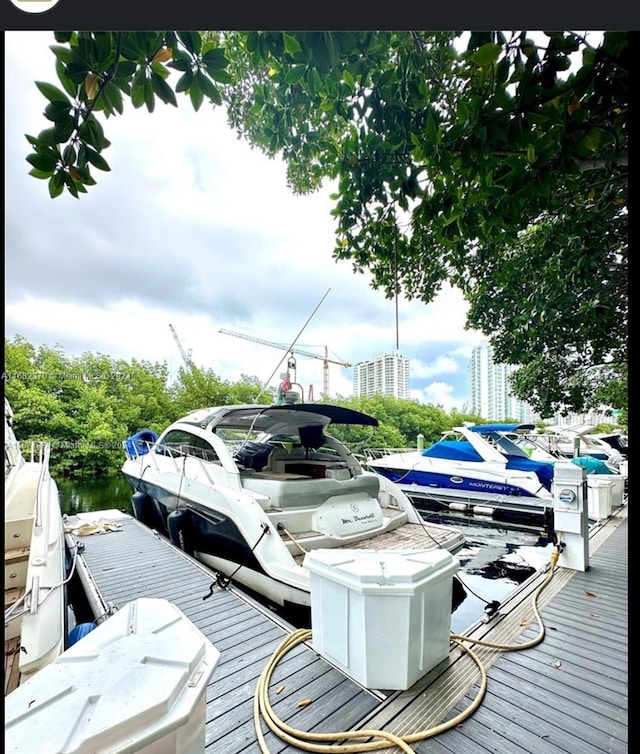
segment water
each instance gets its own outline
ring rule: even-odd
[[[454,515],[445,519],[439,514],[424,513],[425,520],[452,525],[464,532],[466,542],[456,555],[461,565],[458,577],[464,587],[464,593],[454,592],[454,603],[452,607],[451,628],[454,633],[462,633],[484,616],[486,605],[494,601],[502,602],[526,579],[549,561],[553,545],[539,532],[522,528],[506,528],[489,521],[480,521]],[[119,509],[133,515],[131,502],[132,488],[122,476],[105,480],[76,482],[58,481],[62,512],[71,515],[81,512]],[[290,622],[299,625],[303,622],[298,616],[285,615]]]

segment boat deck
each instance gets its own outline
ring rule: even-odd
[[[420,734],[410,747],[421,754],[485,754],[500,751],[546,754],[626,754],[628,750],[628,524],[626,502],[607,519],[591,529],[589,567],[584,573],[559,567],[536,603],[547,630],[543,641],[521,652],[474,647],[488,675],[487,692],[473,715],[436,736],[434,727],[467,711],[480,687],[480,672],[469,657],[453,646],[449,657],[407,691],[388,692],[366,690],[314,652],[309,642],[296,647],[277,664],[272,680],[270,697],[275,713],[288,724],[300,730],[322,732],[381,729],[401,735]],[[252,716],[257,679],[277,646],[293,627],[239,590],[215,587],[212,572],[128,515],[104,510],[102,516],[118,515],[123,530],[84,537],[83,560],[104,603],[119,607],[138,597],[163,597],[174,603],[218,648],[221,657],[207,689],[206,726],[206,751],[260,752]],[[491,621],[470,627],[466,635],[499,645],[528,642],[538,634],[531,598],[548,575],[540,571],[515,590]],[[271,752],[299,752],[269,731],[265,736]]]

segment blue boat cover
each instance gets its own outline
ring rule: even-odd
[[[612,474],[616,473],[608,467],[605,462],[593,457],[581,456],[572,458],[571,462],[584,468],[585,468],[588,474]]]
[[[482,458],[468,441],[441,440],[423,451],[422,455],[428,457],[443,458],[451,460],[457,460],[479,462],[483,462]],[[554,466],[553,462],[537,461],[523,457],[506,455],[506,468],[520,470],[536,472],[541,484],[550,491],[554,473]]]
[[[506,457],[509,459],[506,465],[507,469],[513,469],[527,471],[532,471],[536,473],[540,481],[547,490],[551,491],[551,489],[554,473],[554,462],[538,461],[522,457],[510,455]]]
[[[465,440],[461,441],[449,440],[441,440],[422,451],[422,456],[477,462],[483,462],[483,459],[471,444],[471,443]]]
[[[132,456],[140,456],[149,452],[149,443],[153,444],[157,441],[158,435],[150,429],[144,429],[126,439],[125,444],[127,452]]]

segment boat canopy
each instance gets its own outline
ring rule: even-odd
[[[319,424],[326,426],[330,424],[359,425],[378,427],[378,421],[373,417],[358,411],[341,406],[326,404],[280,404],[268,405],[244,404],[200,409],[179,420],[179,423],[191,424],[214,431],[219,427],[235,428],[259,431],[286,431],[286,428],[296,428],[309,424]]]
[[[535,430],[535,425],[531,424],[501,423],[494,424],[471,425],[467,428],[472,432],[481,433],[502,432],[525,431],[530,431]]]

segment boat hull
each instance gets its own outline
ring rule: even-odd
[[[132,504],[135,517],[149,527],[155,529],[168,538],[176,545],[214,571],[219,572],[226,581],[233,573],[233,580],[282,607],[295,606],[310,606],[310,591],[309,580],[304,569],[294,566],[295,576],[290,582],[278,579],[273,573],[269,574],[254,552],[259,540],[249,543],[237,522],[226,512],[210,508],[192,501],[182,501],[179,511],[175,506],[176,495],[152,483],[139,480],[135,480],[138,491],[133,495]]]
[[[478,502],[489,502],[497,496],[522,497],[538,498],[539,496],[522,486],[498,480],[484,479],[468,476],[461,472],[452,474],[427,470],[413,469],[409,470],[388,468],[372,465],[376,472],[384,476],[397,484],[406,492],[409,487],[420,487],[451,499],[472,499]]]

